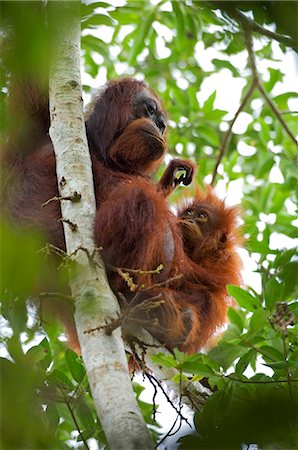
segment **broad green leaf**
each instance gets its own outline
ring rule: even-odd
[[[263,358],[269,359],[275,362],[283,360],[284,358],[283,354],[277,349],[275,347],[267,346],[269,345],[265,345],[258,348],[259,352],[265,357]]]
[[[258,299],[246,291],[241,288],[237,286],[232,285],[228,285],[227,288],[228,292],[237,302],[241,307],[249,311],[253,312],[260,307],[260,303]]]
[[[166,367],[176,367],[177,363],[173,355],[166,355],[162,353],[158,353],[157,355],[152,355],[151,357],[152,361],[158,364],[160,364]]]
[[[275,278],[272,278],[266,283],[265,288],[265,299],[266,305],[269,310],[272,310],[274,306],[278,301],[282,300],[283,286],[282,284],[278,282]]]
[[[65,388],[69,390],[72,390],[74,387],[72,383],[65,373],[60,370],[55,369],[49,374],[48,379],[48,380],[52,382],[61,388]]]
[[[216,90],[214,90],[212,94],[208,97],[201,108],[203,112],[209,113],[213,110],[213,106],[216,98]]]
[[[139,13],[138,9],[128,5],[127,5],[114,9],[116,10],[109,12],[110,16],[122,25],[131,25],[138,22],[139,17]]]
[[[231,323],[235,324],[242,333],[244,326],[244,321],[239,311],[238,311],[233,308],[229,308],[228,313],[228,317]]]
[[[210,145],[217,148],[218,147],[220,143],[218,133],[217,135],[216,131],[211,128],[207,128],[200,126],[197,129],[198,134],[201,139],[204,140]]]
[[[181,365],[181,369],[185,372],[207,377],[214,375],[214,371],[212,368],[205,364],[201,363],[190,362],[186,361]]]
[[[296,92],[287,92],[287,93],[276,95],[278,96],[273,97],[274,102],[275,102],[279,109],[284,110],[288,109],[288,100],[292,98],[298,98],[298,93]]]
[[[242,345],[227,344],[223,340],[217,348],[211,349],[210,356],[216,360],[224,370],[228,369],[236,359],[242,357],[247,351],[247,347]]]
[[[78,356],[75,352],[70,349],[66,349],[65,356],[68,367],[74,379],[77,383],[81,383],[85,373],[85,370],[83,365]]]
[[[222,60],[216,58],[211,61],[215,66],[216,68],[220,69],[224,68],[229,69],[232,73],[234,77],[238,77],[240,76],[239,72],[235,66],[233,64],[226,60]]]
[[[253,349],[250,349],[240,358],[235,367],[235,372],[238,374],[242,373],[241,374],[245,371],[247,367],[251,362],[251,360],[255,357],[256,353],[257,352]]]
[[[269,68],[268,71],[269,69],[270,78],[268,82],[264,82],[264,85],[267,91],[269,92],[273,89],[275,85],[278,81],[282,81],[283,79],[284,74],[279,70],[277,69]]]
[[[86,29],[91,28],[91,29],[96,28],[101,25],[111,26],[115,25],[113,20],[109,15],[99,14],[95,14],[93,15],[82,22],[82,29]]]
[[[75,409],[75,413],[78,417],[82,425],[83,429],[88,430],[93,430],[95,426],[95,421],[91,410],[85,401],[84,398],[80,397],[77,404]]]
[[[26,358],[29,358],[32,365],[34,365],[40,362],[44,361],[46,363],[43,365],[46,369],[49,366],[52,360],[51,350],[47,338],[44,338],[40,343],[39,345],[30,348],[26,354]]]
[[[175,41],[174,39],[174,43],[178,51],[180,51],[183,49],[183,45],[185,40],[185,21],[184,16],[183,3],[182,3],[177,0],[172,0],[172,3],[173,11],[175,15],[176,27],[177,35]]]
[[[99,38],[88,34],[82,37],[82,48],[90,51],[91,50],[103,55],[107,54],[107,44]]]
[[[262,330],[264,330],[265,326],[268,325],[267,318],[268,320],[268,311],[265,310],[261,307],[259,307],[254,313],[251,318],[250,321],[250,326],[249,330],[254,333],[258,333]]]
[[[137,56],[142,51],[145,46],[145,41],[148,34],[153,21],[155,20],[156,15],[156,11],[154,8],[151,13],[150,13],[142,24],[142,26],[137,29],[137,33],[135,39],[131,48],[131,51],[129,57],[129,61],[131,65],[135,65]]]

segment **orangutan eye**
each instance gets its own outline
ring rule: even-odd
[[[193,212],[191,209],[187,209],[184,213],[184,216],[191,216]]]
[[[205,211],[201,211],[198,215],[198,218],[207,218],[208,220],[208,215]]]
[[[146,102],[145,105],[146,110],[149,116],[153,116],[156,111],[156,106],[155,104],[150,102],[151,103]]]

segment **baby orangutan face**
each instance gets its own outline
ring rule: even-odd
[[[188,255],[194,262],[199,263],[204,259],[208,258],[215,260],[218,258],[222,259],[224,255],[232,251],[238,240],[238,212],[237,208],[226,206],[224,201],[220,199],[216,196],[210,187],[205,191],[198,191],[196,197],[187,207],[181,208],[178,212],[179,224],[182,234],[185,250]]]

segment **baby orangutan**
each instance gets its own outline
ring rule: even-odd
[[[207,186],[205,191],[198,189],[195,198],[186,206],[179,208],[177,213],[179,226],[182,234],[185,252],[193,263],[192,272],[188,278],[181,281],[184,287],[184,291],[193,298],[193,303],[195,314],[191,310],[189,328],[193,329],[194,316],[197,323],[195,338],[190,331],[191,344],[183,343],[188,352],[196,351],[206,345],[208,341],[216,330],[225,323],[227,308],[232,304],[226,289],[226,284],[240,284],[241,280],[240,272],[242,265],[237,249],[242,241],[239,226],[239,211],[237,207],[230,207],[216,195],[211,187]]]
[[[214,193],[211,187],[206,187],[205,191],[198,189],[195,199],[191,200],[188,206],[180,207],[177,213],[177,225],[184,248],[183,264],[185,271],[179,278],[180,271],[176,272],[178,279],[171,279],[162,287],[154,287],[150,290],[143,291],[139,297],[141,304],[145,305],[144,300],[150,303],[151,297],[153,309],[147,311],[140,309],[135,317],[141,320],[143,326],[158,340],[171,350],[176,346],[182,351],[190,354],[210,345],[215,333],[225,324],[227,309],[232,303],[226,288],[226,284],[241,284],[241,261],[236,248],[241,244],[241,239],[238,222],[239,213],[237,207],[230,207]],[[154,308],[154,302],[157,298],[161,306]]]

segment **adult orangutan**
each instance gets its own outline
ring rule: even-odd
[[[150,176],[162,161],[167,148],[165,138],[166,116],[156,95],[144,82],[131,79],[125,79],[109,83],[96,99],[86,122],[87,135],[91,155],[96,199],[98,211],[94,230],[100,229],[103,220],[107,240],[111,232],[116,236],[117,248],[113,258],[117,265],[141,268],[155,267],[162,263],[166,267],[163,278],[170,272],[168,266],[173,264],[175,249],[174,236],[179,235],[174,216],[169,212],[164,196],[176,185],[175,174],[177,169],[185,168],[185,177],[177,181],[188,185],[192,179],[193,165],[181,160],[172,160],[161,180],[157,185],[150,180]],[[28,130],[26,134],[22,128],[21,138],[11,137],[7,145],[8,159],[10,163],[10,180],[8,184],[6,205],[11,219],[25,227],[41,229],[45,232],[48,240],[57,247],[64,249],[65,245],[62,225],[59,219],[61,215],[59,202],[51,202],[42,207],[45,202],[58,194],[53,147],[48,136],[48,113],[44,96],[39,99],[37,91],[25,86],[23,91],[19,90],[11,99],[12,108],[18,108],[18,101],[23,100],[23,108],[27,115]],[[117,206],[118,219],[105,217],[106,203]],[[126,226],[134,222],[132,227],[119,247],[119,238]],[[182,242],[179,236],[177,251],[183,252]],[[96,230],[96,245],[102,244]],[[122,217],[123,207],[128,202],[129,206]],[[110,259],[104,249],[103,254],[107,262]],[[119,222],[124,229],[117,234]],[[132,214],[126,222],[126,214],[133,210]],[[142,226],[145,215],[147,228]],[[113,197],[116,189],[117,202]]]
[[[192,178],[193,164],[180,160],[173,160],[158,184],[153,183],[150,177],[162,161],[166,150],[165,134],[166,116],[157,97],[144,82],[130,79],[125,79],[109,83],[96,99],[86,123],[87,135],[91,154],[97,209],[95,224],[95,239],[97,247],[102,247],[102,255],[107,266],[110,282],[114,290],[122,292],[130,300],[129,288],[120,276],[114,271],[115,267],[135,269],[135,283],[151,288],[149,296],[161,300],[148,316],[148,329],[169,348],[176,346],[190,352],[202,346],[213,330],[222,323],[222,315],[216,317],[211,306],[219,300],[216,296],[208,296],[206,286],[216,287],[217,281],[214,272],[194,262],[184,246],[183,235],[176,217],[169,209],[165,197],[179,181],[188,185]],[[58,194],[53,148],[47,134],[48,129],[39,126],[32,127],[17,149],[32,147],[27,156],[17,157],[12,176],[16,182],[9,194],[8,203],[11,217],[23,226],[36,227],[45,231],[50,242],[60,248],[65,249],[59,202],[50,202],[43,209],[41,205]],[[185,169],[185,175],[177,180],[175,176],[177,169]],[[161,263],[164,268],[160,273],[153,272]],[[34,125],[37,109],[31,116]],[[206,316],[210,317],[206,322],[201,319]],[[41,116],[48,113],[43,110]],[[178,280],[177,275],[183,277]]]

